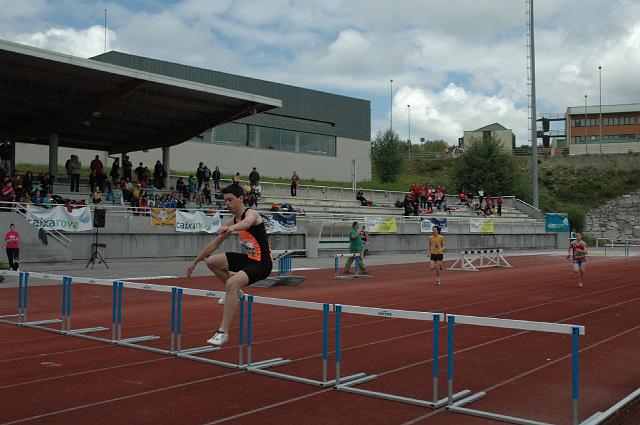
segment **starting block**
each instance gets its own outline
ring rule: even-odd
[[[479,271],[479,269],[492,267],[513,268],[503,256],[503,249],[479,249],[475,250],[460,250],[460,257],[446,270]]]
[[[360,253],[349,253],[345,254],[336,254],[334,257],[334,280],[353,280],[359,278],[373,278],[373,275],[364,274],[360,274],[360,266],[359,268],[360,260]],[[354,257],[354,274],[348,275],[340,274],[341,267],[339,263],[339,259],[343,257]]]

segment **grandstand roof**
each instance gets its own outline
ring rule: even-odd
[[[493,131],[508,130],[508,129],[498,123],[493,123],[475,130],[475,132],[489,131]]]
[[[0,138],[4,140],[48,145],[50,133],[58,133],[60,146],[99,150],[117,153],[179,144],[217,125],[282,106],[282,101],[267,97],[128,68],[88,59],[81,58],[0,40],[0,91],[2,98],[0,105]]]
[[[632,104],[624,104],[602,105],[602,114],[611,113],[621,113],[640,112],[640,103],[634,103]],[[585,114],[585,106],[575,106],[573,107],[568,107],[566,111],[567,115],[576,115]],[[591,106],[587,106],[587,114],[598,114],[600,111],[600,105],[593,105]]]

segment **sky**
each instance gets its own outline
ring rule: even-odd
[[[371,100],[373,135],[389,127],[393,109],[393,128],[405,139],[409,135],[409,109],[412,141],[442,139],[454,145],[465,129],[469,131],[497,121],[515,132],[519,146],[528,142],[527,52],[527,20],[525,0],[233,0],[131,0],[127,1],[59,0],[0,0],[0,38],[82,57],[90,57],[104,52],[104,9],[108,10],[107,50],[113,50]],[[640,102],[640,0],[534,0],[537,100],[538,112],[564,112],[567,106],[583,106],[585,93],[591,106],[600,103],[598,66],[602,66],[602,104]]]

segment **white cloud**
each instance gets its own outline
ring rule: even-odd
[[[110,11],[109,46],[122,51],[313,88],[358,95],[373,100],[372,131],[386,127],[389,110],[389,79],[393,78],[398,89],[394,99],[394,126],[404,138],[407,132],[402,110],[412,104],[413,137],[442,138],[453,144],[463,132],[496,121],[514,129],[520,143],[527,141],[526,49],[525,2],[510,0],[453,0],[445,2],[406,0],[271,0],[182,0],[163,6],[161,2],[149,1],[152,9],[140,11],[140,2],[62,0],[58,2],[0,0],[0,37],[84,57],[103,52],[101,14],[105,5]],[[538,111],[561,112],[569,105],[581,105],[585,92],[596,103],[598,91],[598,65],[603,65],[603,99],[605,103],[631,103],[640,101],[640,80],[636,76],[640,63],[640,1],[620,0],[604,5],[601,0],[535,0]]]
[[[415,144],[422,137],[429,139],[442,139],[451,144],[456,144],[458,138],[463,135],[463,131],[475,129],[494,122],[498,122],[508,128],[512,128],[520,145],[527,140],[527,109],[518,108],[509,100],[495,96],[488,96],[466,90],[462,87],[451,83],[439,91],[433,91],[415,87],[403,86],[395,93],[393,104],[393,113],[394,130],[404,135],[408,134],[409,118],[409,108],[411,115],[411,130],[412,140]],[[385,121],[381,125],[388,126]]]
[[[81,57],[90,57],[104,52],[104,27],[98,26],[92,26],[86,29],[78,30],[71,28],[52,28],[42,32],[28,33],[19,34],[14,37],[14,41],[33,46]],[[108,46],[113,44],[117,40],[116,35],[113,31],[107,31],[107,40]]]

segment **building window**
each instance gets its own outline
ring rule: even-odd
[[[298,133],[294,131],[284,130],[280,130],[281,133],[280,138],[280,149],[284,151],[296,152],[296,148],[297,140]]]
[[[239,145],[238,136],[238,123],[228,123],[215,127],[214,132],[214,137],[215,143],[233,145]]]
[[[260,134],[260,138],[259,147],[263,148],[270,149],[280,150],[280,130],[275,128],[267,127],[260,127],[259,130]]]
[[[335,143],[336,139],[332,136],[322,135],[318,135],[317,148],[318,154],[328,156],[335,156]]]
[[[491,131],[483,131],[483,142],[490,142],[491,140]]]
[[[300,133],[299,152],[304,153],[317,153],[317,135],[310,133]]]

